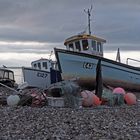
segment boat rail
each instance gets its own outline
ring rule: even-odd
[[[128,66],[128,60],[137,61],[135,62],[140,62],[140,60],[129,58],[127,58],[126,63]]]

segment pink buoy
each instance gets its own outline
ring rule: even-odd
[[[125,90],[123,88],[119,87],[115,88],[114,87],[113,93],[122,94],[124,95],[125,94]]]
[[[83,99],[82,105],[85,107],[89,107],[93,105],[93,97],[94,95],[91,91],[85,90],[81,92],[81,95]]]
[[[94,94],[93,95],[93,106],[96,106],[101,105],[101,101],[102,102],[99,98],[99,97]]]
[[[124,98],[126,102],[128,105],[132,105],[136,104],[137,98],[136,100],[136,96],[132,93],[128,93],[124,95]]]

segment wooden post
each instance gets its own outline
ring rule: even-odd
[[[103,87],[102,74],[101,61],[99,58],[96,69],[96,90],[95,94],[101,99],[102,95]]]

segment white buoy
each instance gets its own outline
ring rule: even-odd
[[[7,99],[7,104],[10,106],[15,106],[19,103],[20,99],[21,98],[17,95],[10,95]]]

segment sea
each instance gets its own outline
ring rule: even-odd
[[[22,67],[13,68],[15,67],[11,68],[8,68],[14,72],[14,77],[17,84],[20,84],[24,82],[23,74],[22,71]]]

